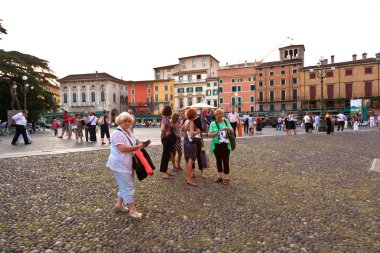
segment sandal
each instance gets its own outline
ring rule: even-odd
[[[118,207],[115,206],[113,209],[114,212],[120,212],[124,213],[129,212],[129,209],[128,208],[124,206]]]
[[[223,179],[222,178],[218,178],[215,182],[215,183],[219,183],[223,182]]]
[[[223,183],[224,185],[228,185],[229,184],[229,180],[227,179],[223,179]]]
[[[162,176],[162,178],[168,180],[172,179],[172,177],[170,176]]]
[[[187,182],[187,183],[189,186],[193,186],[193,187],[197,186],[197,185],[196,181],[192,180],[191,182]]]

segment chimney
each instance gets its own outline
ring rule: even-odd
[[[380,53],[377,53],[376,56],[376,60],[378,60],[379,62],[380,58]]]
[[[355,54],[352,55],[352,60],[355,61],[357,60],[357,55]]]
[[[245,60],[245,67],[247,67],[247,60]]]
[[[328,59],[324,59],[323,61],[323,65],[327,65],[328,63]]]
[[[332,64],[336,63],[334,61],[334,57],[336,56],[332,55],[331,56],[331,64]]]
[[[367,57],[367,53],[363,53],[362,55],[362,59],[366,59]]]
[[[226,62],[226,66],[228,66],[228,62]]]

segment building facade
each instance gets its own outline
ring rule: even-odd
[[[54,106],[53,112],[55,112],[57,111],[59,106],[60,106],[60,97],[61,95],[60,88],[59,84],[53,84],[49,82],[42,84],[42,89],[53,94]]]
[[[218,72],[219,78],[219,107],[223,109],[226,112],[230,112],[234,106],[238,112],[252,112],[257,110],[255,105],[256,101],[256,63],[253,62],[251,63],[238,64],[232,65],[221,66]]]
[[[98,114],[101,114],[103,110],[108,111],[112,122],[119,113],[128,109],[128,87],[127,82],[116,78],[106,73],[101,73],[95,72],[97,73],[70,75],[58,80],[60,83],[60,94],[61,98],[60,109],[61,111],[65,110],[74,113],[78,112],[80,113],[85,111],[94,112]]]
[[[265,112],[282,112],[294,110],[299,110],[301,105],[299,98],[301,83],[301,72],[304,62],[304,53],[305,49],[304,45],[290,45],[290,46],[279,48],[280,56],[280,61],[268,62],[258,64],[256,67],[257,74],[256,79],[257,86],[256,87],[256,111]]]
[[[366,107],[375,109],[380,106],[380,53],[376,54],[376,57],[371,58],[367,58],[367,54],[363,53],[361,59],[357,59],[357,55],[354,54],[351,61],[339,62],[334,62],[334,56],[331,56],[330,64],[326,58],[322,66],[326,74],[323,80],[323,96],[327,108],[334,110],[340,110],[337,108],[348,108],[350,105],[350,100],[356,98],[364,99],[364,103]],[[310,66],[301,69],[302,76],[301,95],[300,99],[302,102],[302,108],[306,110],[311,110],[320,109],[321,91],[321,81],[317,73],[318,66]]]
[[[153,91],[154,95],[153,99],[154,109],[154,114],[156,115],[160,115],[164,106],[168,105],[174,108],[174,80],[172,79],[163,79],[161,80],[157,80],[153,81]]]

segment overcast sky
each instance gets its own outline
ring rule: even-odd
[[[173,0],[138,0],[133,1],[121,0],[106,1],[96,0],[1,0],[0,17],[8,33],[0,42],[0,49],[21,51],[48,60],[56,75],[61,78],[70,74],[105,72],[125,80],[145,80],[154,78],[153,67],[179,63],[177,58],[198,54],[212,54],[223,65],[256,60],[273,51],[264,61],[279,60],[278,50],[273,50],[290,35],[294,41],[286,41],[281,45],[296,44],[305,44],[305,66],[315,64],[321,55],[328,58],[334,53],[336,62],[349,60],[355,52],[360,60],[362,52],[367,52],[370,58],[380,51],[380,24],[379,20],[380,0],[359,1],[355,0],[338,1],[274,0],[257,1],[249,0],[193,0],[189,1]]]

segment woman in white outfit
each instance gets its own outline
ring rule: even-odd
[[[375,117],[376,116],[372,115],[370,117],[370,128],[374,128],[375,126]]]
[[[112,133],[111,140],[111,150],[107,165],[111,170],[116,180],[119,192],[117,193],[118,198],[113,211],[120,212],[129,212],[129,215],[134,218],[141,218],[143,215],[136,210],[134,195],[135,192],[133,171],[132,164],[132,152],[144,148],[144,146],[141,142],[137,140],[130,128],[134,121],[132,116],[126,112],[122,112],[116,119],[117,129]],[[128,206],[128,207],[123,206],[123,203]]]

